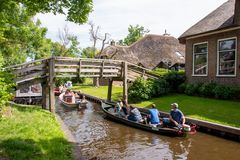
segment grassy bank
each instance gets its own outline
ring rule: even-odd
[[[25,160],[29,159],[36,160],[44,160],[48,159],[55,160],[65,160],[72,159],[71,152],[71,146],[69,142],[64,138],[64,135],[60,128],[60,127],[55,118],[52,114],[47,111],[37,108],[30,108],[14,106],[14,107],[4,108],[1,112],[2,116],[0,119],[1,123],[0,128],[0,158],[19,160]]]
[[[179,104],[180,108],[186,116],[198,119],[205,120],[212,122],[238,127],[240,127],[240,102],[229,101],[223,100],[212,99],[200,97],[189,96],[181,94],[173,94],[175,95],[170,95],[152,99],[150,100],[135,104],[134,105],[141,107],[146,107],[153,103],[157,105],[158,109],[162,111],[169,112],[171,103],[176,102]],[[106,99],[107,95],[107,86],[102,86],[98,88],[87,86],[82,86],[78,87],[75,87],[75,89],[79,89],[83,92],[94,96]],[[122,96],[122,87],[113,86],[113,100],[117,100],[118,98]]]
[[[71,89],[76,90],[81,90],[81,92],[94,96],[105,99],[107,99],[108,86],[101,86],[97,88],[89,85],[85,85],[83,86],[75,86]],[[122,97],[122,89],[123,91],[122,87],[118,86],[114,86],[113,84],[112,93],[112,100],[115,101]]]

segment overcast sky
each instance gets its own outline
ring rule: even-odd
[[[166,29],[168,33],[177,38],[185,31],[223,3],[228,0],[93,0],[94,6],[94,10],[89,16],[89,21],[92,21],[95,25],[100,26],[100,32],[103,36],[105,32],[111,34],[111,39],[117,40],[122,39],[126,36],[128,32],[127,29],[130,24],[134,25],[138,24],[150,30],[150,34],[163,34]],[[89,25],[77,25],[73,23],[65,21],[65,17],[62,15],[44,14],[40,14],[37,16],[41,21],[43,26],[48,28],[47,37],[55,41],[59,41],[58,34],[58,29],[63,30],[64,26],[67,25],[71,33],[79,37],[80,45],[81,48],[92,45],[89,39]]]

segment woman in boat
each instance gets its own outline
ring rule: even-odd
[[[75,96],[73,92],[70,90],[68,88],[63,96],[63,100],[69,103],[75,103]]]
[[[143,120],[142,116],[140,112],[137,108],[134,108],[134,107],[130,105],[130,113],[127,117],[127,119],[132,121],[139,122],[143,122]]]
[[[151,109],[149,109],[150,115],[150,120],[149,124],[152,126],[156,126],[155,127],[160,124],[160,119],[159,118],[160,114],[158,110],[157,111],[156,106],[157,105],[153,104],[151,105]]]

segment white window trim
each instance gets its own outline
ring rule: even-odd
[[[192,55],[193,60],[191,61],[193,62],[192,65],[192,76],[197,77],[204,77],[208,76],[208,41],[205,41],[205,42],[195,43],[193,44]],[[206,42],[207,45],[207,59],[206,63],[207,65],[206,70],[206,74],[194,74],[194,63],[195,65],[194,56],[195,58],[194,48],[196,45],[205,44]]]
[[[237,45],[238,47],[237,42],[237,37],[229,37],[231,38],[218,39],[217,44],[217,64],[216,62],[217,66],[217,68],[216,66],[217,70],[216,77],[236,77],[237,67]],[[233,75],[219,75],[219,42],[221,41],[228,40],[230,39],[235,39],[235,74]]]

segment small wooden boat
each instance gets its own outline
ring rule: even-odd
[[[77,100],[76,99],[77,103],[70,103],[66,101],[64,101],[63,96],[64,98],[64,93],[63,93],[59,95],[59,100],[61,103],[63,105],[69,108],[82,108],[86,107],[86,106],[88,102],[89,101],[85,101],[81,102],[80,98],[79,100]],[[75,96],[72,101],[74,101],[75,102]],[[71,98],[73,97],[68,97]]]
[[[150,126],[149,124],[145,124],[137,122],[131,121],[115,113],[114,112],[114,105],[113,103],[103,102],[101,104],[102,109],[106,116],[106,118],[108,118],[112,120],[129,126],[137,128],[154,133],[161,134],[161,135],[176,136],[184,136],[187,134],[184,131],[177,128],[170,128],[158,126],[154,127],[155,126]],[[146,113],[140,110],[138,111],[140,111],[142,115],[146,115]]]

